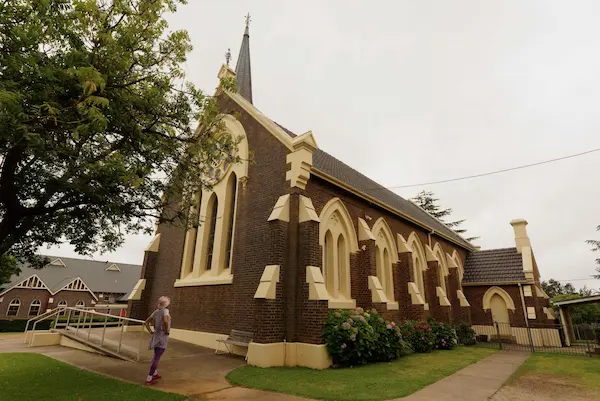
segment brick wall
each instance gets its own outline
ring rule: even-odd
[[[493,322],[491,310],[485,311],[483,308],[483,297],[486,292],[492,285],[487,286],[466,286],[462,288],[471,305],[471,319],[473,325],[491,325]],[[517,327],[524,327],[526,326],[521,299],[518,285],[497,285],[507,292],[514,302],[515,308],[514,312],[509,309],[508,313],[511,325]]]
[[[45,312],[48,309],[52,309],[58,306],[59,302],[63,300],[67,301],[67,306],[74,307],[79,300],[84,301],[86,306],[92,306],[91,301],[95,299],[88,291],[69,291],[63,290],[52,296],[48,290],[42,289],[33,289],[15,288],[4,294],[0,303],[0,318],[21,319],[30,319],[29,312],[31,303],[35,300],[41,300],[40,314]],[[8,306],[13,299],[19,299],[21,303],[17,316],[7,316]],[[49,303],[49,298],[53,298],[53,302]]]
[[[221,99],[222,112],[237,114],[246,132],[253,158],[249,166],[249,175],[246,187],[239,185],[232,262],[233,284],[208,286],[173,288],[174,281],[179,278],[184,241],[184,228],[162,223],[158,230],[161,234],[160,248],[154,259],[146,258],[143,278],[147,278],[147,288],[143,291],[140,305],[136,306],[136,314],[146,314],[155,308],[156,299],[164,294],[171,297],[170,309],[174,328],[226,334],[235,329],[252,331],[256,333],[255,340],[259,342],[283,340],[282,324],[278,324],[283,313],[281,279],[277,288],[278,300],[254,300],[254,294],[265,266],[278,263],[281,267],[281,273],[285,274],[285,256],[287,248],[273,245],[284,239],[287,227],[279,222],[266,222],[279,196],[286,194],[289,188],[285,183],[287,149],[248,114],[227,97]]]

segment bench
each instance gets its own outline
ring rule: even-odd
[[[253,333],[251,332],[236,330],[231,330],[231,331],[227,339],[217,339],[217,343],[223,343],[230,354],[232,353],[232,348],[229,346],[235,346],[248,347],[250,343],[253,339]],[[218,353],[218,349],[215,350],[215,354]]]

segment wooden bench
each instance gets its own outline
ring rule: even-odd
[[[230,354],[232,353],[232,348],[229,348],[235,346],[248,347],[250,343],[253,339],[253,333],[251,332],[236,330],[232,330],[229,335],[227,339],[218,339],[216,342],[223,343]],[[215,350],[215,354],[218,353],[218,349]]]

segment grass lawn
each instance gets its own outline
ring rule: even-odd
[[[408,395],[430,384],[496,352],[494,349],[467,347],[460,347],[451,351],[435,351],[430,354],[412,354],[390,363],[380,363],[354,368],[320,370],[313,370],[306,368],[263,368],[244,366],[234,370],[227,375],[227,379],[235,385],[284,393],[322,400],[343,400],[347,401],[358,400],[384,400]]]
[[[538,354],[536,353],[531,355],[512,377],[511,382],[515,381],[519,378],[529,374],[550,375],[566,377],[589,390],[596,391],[600,391],[600,358],[595,357],[593,358],[576,356],[562,355]]]
[[[0,400],[28,401],[140,401],[144,400],[161,401],[177,401],[185,399],[184,396],[158,391],[110,378],[83,370],[42,355],[29,353],[7,353],[0,355]]]

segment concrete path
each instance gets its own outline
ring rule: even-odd
[[[170,340],[168,349],[161,360],[159,366],[159,372],[164,378],[154,387],[161,390],[190,396],[190,400],[223,400],[306,401],[306,399],[275,393],[232,386],[225,378],[226,374],[231,370],[245,364],[243,357],[224,355],[216,355],[213,350],[174,340]],[[148,372],[149,362],[133,363],[83,351],[60,346],[36,347],[31,348],[24,344],[22,334],[10,335],[3,334],[0,338],[0,352],[28,352],[39,353],[84,369],[137,384],[143,384]]]
[[[397,400],[408,401],[484,401],[490,399],[528,357],[530,353],[503,351],[498,352],[443,379],[409,396]]]

